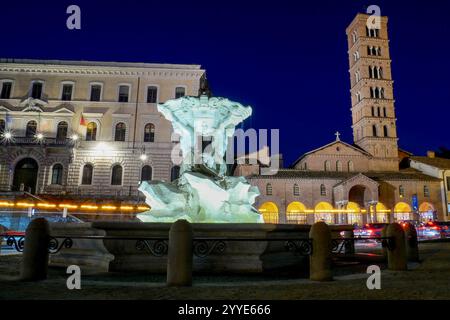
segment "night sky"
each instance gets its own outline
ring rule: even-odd
[[[365,12],[367,6],[373,4],[380,5],[382,15],[389,16],[389,29],[399,143],[400,147],[419,155],[442,146],[450,147],[449,129],[450,111],[450,1],[439,0],[417,1],[293,1],[279,0],[270,2],[225,0],[92,1],[3,1],[0,8],[1,36],[1,58],[59,59],[199,64],[206,69],[214,95],[227,97],[252,106],[254,111],[252,119],[246,122],[246,127],[261,128],[279,128],[285,164],[289,164],[301,154],[335,140],[334,132],[339,129],[343,140],[352,143],[347,43],[345,29],[357,12]],[[72,4],[80,5],[82,15],[81,30],[67,30],[66,25],[66,7]]]

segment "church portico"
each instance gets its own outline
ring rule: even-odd
[[[378,189],[379,185],[377,182],[361,173],[358,173],[334,186],[333,191],[336,207],[340,211],[337,215],[336,223],[355,224],[359,224],[359,225],[370,222],[375,222],[376,218],[374,217],[372,207],[375,206],[378,201]]]

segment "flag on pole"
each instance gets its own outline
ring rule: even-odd
[[[80,121],[80,125],[82,126],[86,126],[86,122],[83,116],[83,114],[81,114]]]

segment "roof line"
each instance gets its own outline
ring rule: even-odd
[[[180,69],[201,70],[201,65],[195,64],[181,64],[159,63],[130,62],[101,61],[83,60],[52,60],[30,59],[1,58],[0,58],[0,63],[23,64],[34,64],[57,65],[89,66],[119,67],[146,68],[157,68]]]

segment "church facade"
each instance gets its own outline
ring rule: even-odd
[[[397,143],[398,139],[397,134],[388,32],[388,17],[380,17],[380,24],[378,28],[368,28],[367,23],[369,16],[364,14],[358,14],[347,28],[351,101],[353,144],[341,141],[337,132],[335,141],[311,151],[299,157],[289,169],[280,169],[275,175],[261,175],[259,165],[242,164],[238,166],[236,173],[246,175],[253,185],[258,186],[261,193],[257,200],[256,206],[264,216],[266,222],[287,223],[310,223],[321,220],[331,224],[338,223],[361,224],[371,222],[384,222],[406,220],[444,219],[441,197],[441,179],[423,173],[413,168],[399,170],[400,154]]]

